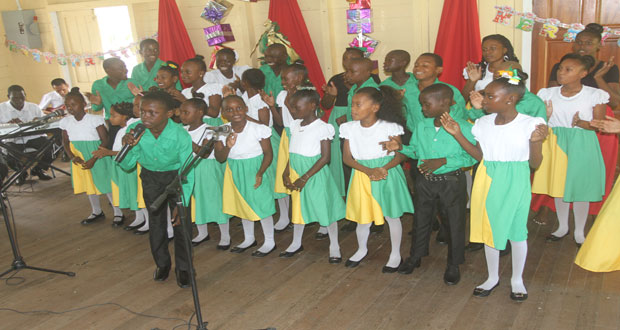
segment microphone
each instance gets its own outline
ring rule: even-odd
[[[210,130],[217,134],[222,135],[227,135],[231,133],[232,131],[231,126],[227,125],[220,125],[222,126],[207,127],[206,129]]]
[[[125,143],[115,158],[114,161],[118,163],[122,162],[123,160],[126,156],[133,146]],[[146,128],[143,124],[139,123],[134,127],[133,131],[133,138],[136,139],[144,132]]]
[[[17,125],[20,127],[27,126],[31,124],[32,123],[41,123],[45,122],[50,119],[63,116],[64,112],[63,111],[59,109],[52,112],[29,123],[21,123]]]

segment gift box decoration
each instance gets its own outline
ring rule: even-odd
[[[347,10],[347,31],[349,34],[366,33],[372,33],[371,13],[371,9],[357,9],[355,10]]]
[[[360,33],[349,45],[352,47],[357,48],[363,51],[366,58],[370,56],[373,52],[374,53],[376,48],[378,44],[378,41],[368,36],[364,35]]]
[[[225,14],[228,10],[228,8],[221,4],[213,0],[211,0],[206,4],[202,13],[200,16],[204,19],[214,24],[219,24]]]
[[[353,10],[354,9],[370,9],[371,7],[371,0],[352,0],[354,1],[349,1],[349,9]]]
[[[210,27],[204,28],[205,39],[206,39],[209,46],[219,45],[225,42],[233,41],[235,40],[230,24],[221,24],[215,25]]]

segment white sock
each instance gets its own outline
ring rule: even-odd
[[[134,221],[128,226],[135,227],[143,223],[145,219],[143,213],[140,208],[140,210],[135,211],[135,217]]]
[[[145,231],[149,230],[149,216],[148,211],[146,208],[142,208],[137,212],[141,212],[144,219],[145,220],[143,226],[137,229],[139,231]]]
[[[551,234],[557,237],[562,237],[566,235],[569,230],[568,221],[569,215],[570,203],[564,202],[562,197],[555,197],[554,200],[559,225],[557,230]]]
[[[482,284],[476,287],[486,290],[491,290],[499,281],[499,250],[491,247],[485,244],[484,249],[485,247],[485,256],[487,264],[488,272],[488,277],[486,281]]]
[[[362,260],[366,256],[368,251],[367,248],[367,244],[370,231],[370,226],[371,228],[372,223],[366,224],[359,224],[358,222],[356,229],[356,233],[358,244],[358,249],[353,256],[348,259],[355,262]]]
[[[113,205],[113,198],[112,193],[107,193],[106,195],[112,207],[114,212],[114,216],[117,217],[117,216],[119,217],[123,216],[122,210],[118,207]]]
[[[400,250],[402,235],[402,226],[400,218],[393,218],[385,217],[389,227],[390,235],[391,247],[391,251],[389,259],[386,265],[388,267],[394,268],[399,266],[401,261],[401,257]]]
[[[220,241],[218,245],[225,246],[230,244],[229,222],[229,221],[226,222],[226,223],[218,225],[220,230]]]
[[[90,218],[89,219],[94,217],[93,214],[95,215],[99,215],[102,211],[100,203],[99,196],[97,195],[88,195],[88,198],[91,205],[92,213],[88,218]]]
[[[590,202],[573,202],[573,210],[575,225],[574,236],[576,243],[581,244],[585,241],[585,236],[584,231],[587,220]]]
[[[305,225],[303,224],[294,224],[293,231],[293,240],[292,242],[286,250],[286,252],[294,252],[298,250],[302,245],[302,241],[303,233]]]
[[[317,232],[317,233],[322,234],[328,234],[328,231],[327,227],[323,226],[320,226]]]
[[[473,185],[473,179],[471,174],[470,171],[465,171],[464,174],[465,174],[467,189],[468,199],[467,206],[465,207],[470,208],[471,194],[472,189]]]
[[[329,249],[329,256],[332,257],[340,258],[341,256],[338,237],[338,222],[333,222],[333,223],[326,227],[329,237],[330,242]]]
[[[192,242],[197,242],[201,241],[208,236],[208,225],[206,224],[198,224],[197,227],[198,232],[197,236],[192,239]]]
[[[517,293],[528,293],[524,285],[522,276],[524,268],[526,262],[527,250],[528,250],[527,241],[522,241],[518,242],[510,241],[512,249],[512,275],[511,282],[512,292]]]
[[[169,207],[167,207],[167,230],[168,238],[172,238],[174,237],[174,233],[171,221],[171,211]]]
[[[258,250],[259,252],[266,253],[270,252],[275,246],[274,235],[274,228],[273,219],[272,215],[267,217],[260,220],[260,221],[264,236],[264,242],[262,246]]]
[[[251,220],[242,219],[242,223],[244,232],[244,241],[236,247],[242,248],[246,248],[253,244],[255,242],[254,231],[254,222],[250,221]]]
[[[283,198],[277,199],[278,204],[280,212],[279,214],[279,218],[274,228],[277,230],[281,230],[287,227],[290,222],[289,215],[288,216],[289,208],[289,200],[290,202],[289,196]]]

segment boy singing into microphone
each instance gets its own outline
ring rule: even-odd
[[[138,162],[142,166],[140,176],[142,180],[143,194],[149,217],[149,239],[152,254],[157,267],[154,274],[154,281],[163,281],[167,279],[171,266],[171,258],[168,250],[167,221],[167,207],[173,210],[173,214],[177,214],[173,195],[169,195],[165,202],[154,211],[152,208],[154,201],[165,192],[166,187],[174,180],[182,167],[192,158],[192,138],[183,127],[171,120],[174,101],[170,95],[162,91],[146,92],[142,98],[140,106],[141,120],[129,126],[129,130],[123,139],[123,144],[133,146],[124,159],[119,159],[121,167],[132,170]],[[182,288],[189,287],[190,283],[189,263],[185,240],[191,233],[191,227],[185,228],[186,232],[182,232],[182,227],[176,219],[174,227],[175,268],[177,284]],[[194,183],[194,172],[190,171],[182,185],[184,205],[188,205]],[[139,136],[133,137],[133,128],[141,122],[147,129]]]

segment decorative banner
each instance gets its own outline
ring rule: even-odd
[[[520,19],[515,28],[525,31],[532,31],[535,22],[542,23],[543,25],[540,31],[540,35],[555,39],[558,37],[558,33],[560,28],[566,29],[568,31],[562,35],[565,42],[574,42],[577,33],[581,32],[586,27],[580,23],[574,23],[570,24],[564,23],[554,18],[545,18],[537,17],[534,13],[528,12],[520,12],[515,10],[509,6],[494,6],[497,11],[496,15],[492,21],[498,23],[509,25],[512,16],[518,16]],[[600,37],[603,44],[611,35],[620,36],[620,29],[612,29],[606,26]],[[620,45],[620,38],[617,43]]]
[[[356,10],[347,10],[347,33],[351,34],[364,33],[372,33],[371,10],[369,9],[358,9]]]
[[[37,62],[42,62],[42,57],[46,64],[51,64],[54,62],[64,66],[69,64],[75,67],[79,66],[83,60],[86,66],[95,65],[94,60],[96,58],[101,61],[104,61],[106,55],[115,56],[120,53],[125,57],[131,57],[130,52],[138,47],[141,41],[149,38],[152,39],[157,39],[157,34],[143,38],[129,45],[116,50],[112,50],[105,52],[99,52],[92,54],[56,54],[49,52],[43,52],[38,49],[31,49],[12,40],[5,39],[5,46],[8,47],[10,52],[20,52],[27,56],[32,56],[33,60]]]

